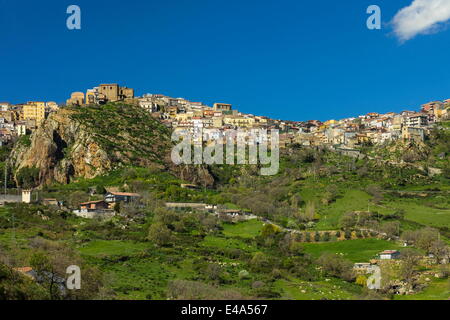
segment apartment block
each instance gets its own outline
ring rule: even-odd
[[[45,102],[28,102],[27,104],[23,105],[23,119],[26,120],[35,120],[37,127],[45,118]]]

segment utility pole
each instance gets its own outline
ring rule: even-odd
[[[4,192],[6,198],[7,190],[7,162],[5,162],[5,166],[4,179]]]

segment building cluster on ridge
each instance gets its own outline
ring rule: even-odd
[[[113,84],[101,84],[97,87],[84,92],[74,92],[64,105],[59,105],[54,102],[30,102],[14,105],[7,103],[0,103],[0,144],[7,144],[21,136],[29,133],[39,127],[44,119],[51,113],[62,107],[69,106],[81,107],[91,104],[104,104],[110,102],[122,102],[139,106],[173,130],[187,130],[193,134],[194,138],[199,136],[204,129],[212,129],[220,135],[239,129],[247,130],[258,129],[277,129],[280,133],[280,147],[295,143],[305,146],[329,146],[351,148],[366,144],[379,144],[400,139],[423,141],[435,123],[450,119],[450,100],[432,102],[422,105],[420,112],[404,111],[400,113],[369,113],[365,115],[338,120],[330,120],[323,122],[316,120],[305,121],[301,122],[277,120],[266,117],[243,113],[233,108],[231,104],[218,103],[208,106],[200,102],[192,102],[183,98],[174,98],[159,94],[145,94],[139,97],[135,97],[133,89]]]

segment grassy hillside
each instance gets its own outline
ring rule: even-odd
[[[445,173],[430,176],[423,166],[424,160],[436,166],[446,145],[440,136],[427,143],[427,157],[411,164],[387,163],[374,158],[354,159],[320,148],[313,149],[296,146],[282,152],[279,174],[272,176],[259,176],[256,166],[213,166],[209,168],[216,180],[215,188],[184,189],[181,184],[187,182],[176,177],[159,162],[167,131],[152,119],[131,107],[111,104],[104,107],[78,108],[72,118],[83,125],[99,142],[102,148],[122,162],[121,167],[91,179],[79,177],[68,183],[53,183],[36,192],[40,198],[55,198],[65,203],[66,210],[36,205],[8,204],[0,208],[0,258],[11,267],[31,266],[38,253],[60,268],[56,261],[65,256],[87,269],[94,285],[80,297],[115,299],[195,299],[207,297],[221,299],[329,299],[394,298],[389,291],[368,294],[351,270],[353,263],[369,261],[381,251],[391,249],[404,250],[401,239],[414,239],[411,247],[421,254],[431,252],[439,239],[450,242],[450,183]],[[117,216],[106,221],[77,218],[69,212],[84,201],[102,199],[106,188],[142,194],[142,206],[122,205],[117,208]],[[247,221],[236,221],[199,212],[172,212],[165,209],[164,202],[202,202],[250,212],[259,218]],[[421,280],[422,290],[404,299],[444,298],[449,295],[446,279]],[[416,266],[414,272],[420,274],[425,271],[438,272],[438,266]],[[72,147],[68,145],[64,155],[70,157]],[[148,127],[139,127],[140,120],[148,123]],[[368,154],[376,149],[366,148]],[[334,261],[332,268],[327,261]]]
[[[170,144],[170,134],[169,130],[142,108],[131,105],[127,105],[116,103],[111,103],[104,105],[93,105],[70,108],[74,113],[70,116],[72,120],[78,123],[88,132],[94,136],[94,140],[100,144],[101,148],[110,154],[114,154],[121,161],[125,161],[129,164],[143,164],[152,161],[163,163],[164,157],[169,150]]]

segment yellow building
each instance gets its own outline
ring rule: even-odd
[[[84,104],[85,102],[85,97],[83,92],[74,92],[71,94],[71,98],[66,101],[66,105],[76,105],[80,106]]]
[[[255,119],[251,117],[233,116],[225,116],[223,119],[223,123],[238,127],[245,127],[250,128],[248,127],[253,127],[254,123],[255,123]]]
[[[232,106],[231,104],[219,103],[214,103],[213,106],[213,110],[218,111],[230,111],[232,110]]]
[[[337,124],[337,121],[335,120],[327,120],[329,121],[325,121],[323,125],[326,127],[330,127],[329,126]]]
[[[34,120],[36,121],[36,125],[39,125],[45,118],[45,102],[28,102],[27,104],[23,106],[23,119],[26,120]]]

